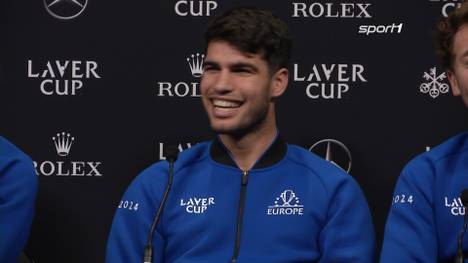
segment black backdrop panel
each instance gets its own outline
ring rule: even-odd
[[[210,18],[233,6],[244,5],[268,8],[287,22],[294,36],[294,49],[290,67],[289,89],[278,102],[278,123],[280,131],[287,140],[324,156],[328,146],[332,150],[335,162],[348,169],[351,155],[351,175],[358,181],[366,195],[373,214],[379,247],[394,185],[403,166],[416,155],[467,129],[466,111],[460,99],[453,97],[447,87],[448,82],[434,55],[434,25],[438,18],[456,7],[459,1],[418,0],[414,1],[393,0],[331,1],[293,0],[271,1],[225,1],[217,0],[129,1],[61,0],[20,1],[4,0],[0,3],[0,105],[1,118],[0,132],[30,154],[35,162],[40,184],[36,216],[27,248],[39,262],[103,262],[106,241],[115,208],[127,185],[145,167],[163,158],[162,149],[169,144],[180,144],[180,149],[186,149],[198,142],[212,137],[199,97],[197,62],[201,62],[204,51],[203,31]]]

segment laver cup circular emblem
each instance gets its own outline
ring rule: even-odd
[[[48,13],[54,17],[63,20],[67,20],[75,18],[81,14],[85,9],[87,5],[88,0],[44,0],[44,5]]]
[[[342,169],[348,173],[349,173],[351,169],[352,161],[351,153],[347,147],[341,142],[333,139],[325,139],[318,142],[311,146],[309,150],[313,152]]]

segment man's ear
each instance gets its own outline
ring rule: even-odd
[[[273,75],[272,80],[272,85],[271,94],[272,98],[275,98],[281,96],[285,91],[288,85],[289,71],[285,68],[281,68]]]
[[[447,73],[448,79],[450,83],[453,95],[456,96],[460,96],[461,92],[460,93],[460,88],[458,84],[458,82],[454,73],[452,70],[448,70]]]

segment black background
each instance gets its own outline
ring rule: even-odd
[[[103,262],[106,241],[115,208],[127,185],[143,169],[159,159],[159,143],[195,143],[212,137],[199,97],[158,97],[157,82],[199,82],[190,73],[186,58],[198,52],[203,53],[203,32],[209,17],[179,16],[174,12],[175,1],[102,1],[89,0],[84,12],[73,20],[59,20],[48,14],[42,1],[0,0],[0,133],[31,155],[36,162],[51,161],[85,161],[102,162],[100,177],[76,177],[40,176],[37,210],[27,249],[40,262]],[[437,67],[437,74],[443,73],[434,56],[433,31],[443,5],[451,2],[387,0],[345,1],[325,1],[329,3],[369,3],[370,18],[293,18],[292,1],[217,1],[218,7],[213,14],[238,5],[267,7],[287,22],[294,36],[294,49],[291,61],[289,88],[277,105],[279,130],[288,142],[308,148],[319,140],[330,138],[341,141],[350,149],[353,159],[351,174],[360,184],[368,200],[373,215],[379,246],[382,238],[386,215],[390,205],[394,185],[403,166],[416,155],[467,129],[466,112],[461,100],[448,93],[434,99],[419,92],[419,85],[426,81],[421,77],[433,67]],[[294,82],[292,64],[299,64],[300,70],[309,73],[314,64],[362,64],[367,82],[348,83],[351,89],[340,99],[329,100],[307,98],[305,90],[307,83]],[[36,71],[44,70],[47,61],[64,60],[97,61],[100,79],[84,79],[84,87],[74,96],[46,96],[40,92],[40,79],[27,78],[27,61],[31,59]],[[69,132],[75,139],[69,155],[62,158],[55,153],[52,137],[61,132]],[[402,33],[363,35],[357,33],[360,25],[388,25],[404,23]],[[315,1],[295,1],[311,4]]]

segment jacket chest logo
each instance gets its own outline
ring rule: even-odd
[[[444,206],[450,209],[450,213],[454,216],[463,216],[465,213],[465,209],[462,202],[461,197],[450,199],[446,196],[445,198],[444,196]]]
[[[207,197],[203,198],[195,197],[191,197],[193,198],[184,199],[180,199],[180,205],[181,207],[185,207],[185,211],[188,213],[193,214],[202,214],[206,211],[207,211],[208,207],[215,204],[215,200],[214,197]]]
[[[268,206],[267,215],[272,216],[280,216],[303,215],[304,210],[304,206],[301,205],[299,197],[291,190],[285,190],[274,200],[274,205]]]

